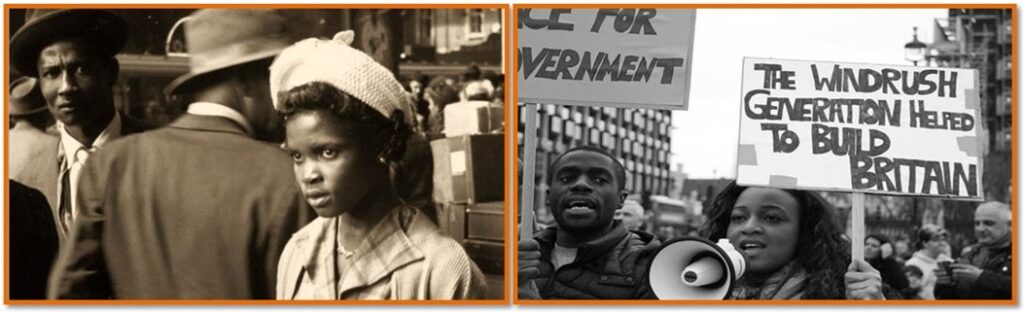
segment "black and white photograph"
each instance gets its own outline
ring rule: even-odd
[[[1016,192],[1014,167],[1015,4],[962,8],[939,5],[761,5],[686,8],[686,4],[651,7],[516,5],[516,50],[518,200],[516,226],[516,301],[519,305],[598,303],[602,300],[680,300],[679,303],[788,305],[783,300],[868,300],[800,302],[831,305],[905,303],[999,305],[1015,304],[1014,211]]]

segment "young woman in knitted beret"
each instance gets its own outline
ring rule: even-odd
[[[442,234],[432,221],[399,198],[388,174],[401,159],[411,132],[414,116],[402,86],[389,71],[367,55],[349,46],[353,37],[351,30],[337,34],[333,40],[305,39],[283,51],[271,67],[271,91],[275,96],[275,107],[285,116],[286,140],[283,146],[293,159],[296,178],[307,200],[320,217],[293,235],[285,248],[278,266],[277,295],[278,299],[379,299],[406,300],[479,298],[484,290],[483,276],[458,243]]]

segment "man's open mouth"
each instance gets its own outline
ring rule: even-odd
[[[566,212],[572,214],[576,213],[580,214],[589,213],[596,209],[596,203],[588,200],[582,199],[581,199],[567,201],[565,207]]]

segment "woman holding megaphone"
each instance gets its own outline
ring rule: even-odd
[[[773,299],[885,299],[882,293],[883,284],[879,273],[863,260],[850,261],[850,244],[843,236],[843,231],[834,220],[832,206],[816,193],[799,190],[738,186],[734,181],[718,194],[709,213],[709,220],[702,226],[701,235],[713,241],[726,237],[747,259],[746,273],[736,282],[728,299],[768,300]]]

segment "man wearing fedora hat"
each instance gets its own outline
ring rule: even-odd
[[[65,298],[253,299],[274,297],[277,263],[289,236],[316,216],[305,202],[293,176],[290,158],[273,141],[282,139],[281,122],[272,105],[269,89],[269,65],[273,57],[293,42],[287,20],[274,10],[207,9],[193,13],[184,30],[190,56],[190,72],[175,80],[165,91],[175,94],[190,94],[193,100],[184,114],[164,128],[125,138],[93,154],[83,170],[79,204],[83,208],[73,233],[74,242],[62,251],[50,279],[50,297]]]
[[[31,186],[38,186],[47,181],[56,181],[57,177],[56,169],[50,175],[44,171],[33,170],[30,165],[40,159],[50,157],[48,161],[39,163],[56,164],[56,150],[59,141],[57,136],[46,132],[47,128],[54,124],[53,116],[48,112],[46,103],[38,89],[35,78],[27,77],[20,77],[11,83],[9,93],[10,108],[9,113],[9,158],[10,174],[9,178]],[[56,207],[56,189],[41,190],[51,207]]]
[[[42,9],[26,11],[26,23],[10,39],[10,58],[12,67],[23,75],[36,78],[39,90],[49,111],[58,122],[59,143],[47,148],[44,154],[15,169],[42,179],[25,181],[26,184],[43,192],[54,209],[61,241],[66,240],[68,232],[78,213],[76,201],[78,179],[81,167],[93,151],[125,135],[145,131],[151,127],[120,113],[115,108],[112,88],[118,77],[119,65],[114,56],[124,46],[127,36],[127,27],[123,19],[107,11],[83,9]]]

